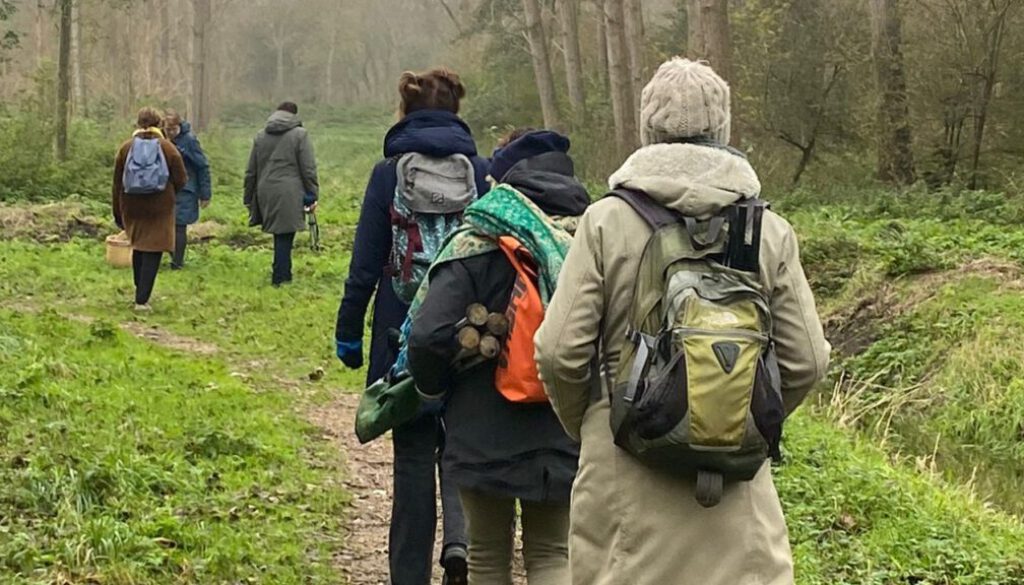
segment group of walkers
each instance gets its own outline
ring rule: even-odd
[[[793,566],[785,521],[772,479],[770,460],[779,458],[782,424],[826,372],[829,352],[791,226],[761,201],[758,176],[742,153],[730,146],[730,95],[728,85],[706,64],[676,58],[663,64],[642,93],[642,145],[609,180],[610,193],[595,201],[575,176],[569,138],[551,130],[518,129],[506,136],[489,159],[480,158],[468,127],[458,116],[466,91],[457,75],[445,69],[402,75],[399,120],[384,138],[384,159],[374,167],[364,199],[336,329],[337,356],[350,369],[363,367],[364,322],[371,301],[373,305],[365,409],[393,430],[394,490],[389,555],[392,585],[427,585],[430,580],[440,485],[444,537],[440,561],[446,584],[511,585],[516,519],[521,518],[525,569],[530,585],[792,584]],[[497,356],[484,353],[478,333],[499,338],[503,346]],[[379,424],[362,441],[384,432]]]
[[[337,356],[349,369],[363,368],[365,317],[373,301],[365,414],[387,422],[362,440],[393,430],[394,494],[389,541],[389,566],[392,585],[429,585],[432,571],[439,485],[444,538],[440,561],[447,585],[511,585],[516,522],[521,517],[524,562],[529,585],[785,585],[793,583],[793,561],[770,462],[778,457],[783,423],[825,373],[829,354],[792,227],[760,200],[759,178],[743,154],[730,146],[730,88],[709,66],[678,57],[663,64],[641,94],[641,147],[609,178],[609,194],[595,199],[575,176],[569,138],[553,130],[520,128],[508,134],[489,158],[482,157],[459,111],[467,92],[458,75],[446,69],[403,74],[399,86],[399,120],[384,137],[384,158],[374,167],[366,189],[335,333]],[[209,164],[187,123],[175,114],[143,109],[134,136],[118,152],[114,181],[114,216],[132,242],[137,308],[146,311],[162,255],[172,252],[172,268],[184,266],[187,229],[210,200]],[[274,235],[273,286],[290,283],[294,233],[304,228],[303,212],[315,208],[319,191],[314,151],[294,103],[282,103],[253,142],[243,198],[253,224]]]
[[[112,194],[112,210],[115,221],[131,244],[136,312],[151,311],[150,301],[164,252],[171,254],[171,270],[184,269],[189,226],[199,221],[201,209],[208,207],[212,196],[210,164],[189,123],[172,109],[163,113],[148,107],[139,111],[135,130],[131,138],[121,146],[116,156]],[[306,228],[305,213],[315,211],[319,193],[317,169],[312,144],[299,118],[297,104],[285,101],[276,109],[254,141],[245,178],[244,203],[249,212],[249,223],[274,236],[274,257],[270,282],[276,287],[292,281],[292,250],[295,233]]]

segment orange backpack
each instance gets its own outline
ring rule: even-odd
[[[545,312],[537,284],[538,275],[535,261],[527,248],[514,238],[503,236],[498,239],[499,246],[516,271],[516,278],[506,315],[509,325],[509,332],[499,359],[495,382],[497,388],[506,399],[515,403],[540,403],[549,401],[540,380],[535,358],[534,337],[543,320]]]

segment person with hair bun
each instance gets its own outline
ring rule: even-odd
[[[188,177],[183,160],[174,144],[165,138],[159,127],[162,119],[160,112],[147,106],[138,112],[135,132],[120,148],[116,156],[112,192],[112,210],[115,221],[125,232],[133,251],[132,258],[136,311],[147,312],[151,310],[150,301],[163,253],[173,253],[175,242],[175,193],[185,186]],[[126,166],[131,166],[130,172],[126,174]],[[149,153],[150,157],[143,157],[144,151]],[[135,175],[143,178],[136,182]]]
[[[393,230],[396,190],[399,186],[400,162],[411,154],[430,159],[457,159],[472,166],[471,186],[478,197],[489,190],[487,161],[480,156],[468,125],[458,115],[466,90],[458,75],[444,67],[424,72],[404,72],[399,79],[399,120],[384,137],[384,159],[374,167],[367,187],[356,232],[349,272],[339,310],[336,328],[337,357],[353,370],[363,367],[363,345],[365,317],[371,297],[374,301],[367,384],[383,378],[397,357],[391,335],[402,326],[409,308],[393,287]],[[437,407],[424,408],[415,419],[393,430],[394,466],[394,493],[389,548],[389,560],[392,585],[428,585],[430,581],[436,520],[436,481],[438,453],[443,443],[443,431]],[[445,570],[445,582],[451,585],[467,583],[467,547],[463,520],[457,490],[442,479],[444,545],[440,561]]]

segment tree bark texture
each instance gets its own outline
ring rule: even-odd
[[[574,124],[579,125],[586,120],[586,101],[582,59],[580,46],[578,13],[579,9],[579,0],[559,0],[559,8],[563,32],[565,63],[569,99],[573,112]]]
[[[554,82],[552,73],[547,41],[543,25],[541,8],[538,0],[522,0],[526,19],[527,34],[545,127],[556,130],[562,126],[559,116]]]
[[[733,72],[733,56],[728,6],[728,0],[688,0],[687,8],[688,26],[688,56],[693,59],[706,61],[730,86],[731,93],[735,95],[736,79]],[[739,134],[735,116],[733,116],[731,136],[731,143],[738,146]]]
[[[609,81],[609,69],[608,54],[609,48],[607,34],[607,22],[604,13],[603,0],[597,0],[598,17],[597,38],[598,74],[601,87],[608,91]]]
[[[636,148],[639,138],[633,104],[632,76],[629,70],[629,54],[625,26],[625,9],[623,0],[605,0],[604,5],[608,43],[609,70],[613,115],[619,156],[623,159]]]
[[[192,103],[191,117],[193,126],[197,130],[203,130],[209,122],[208,117],[207,56],[207,29],[211,16],[211,0],[193,0],[193,40]]]
[[[72,27],[71,32],[72,36],[71,43],[73,75],[73,95],[72,104],[74,113],[83,116],[87,116],[88,112],[82,44],[81,25],[81,1],[73,2]]]
[[[906,185],[915,182],[915,170],[912,149],[912,138],[909,117],[909,103],[902,50],[901,16],[899,10],[899,0],[871,0],[874,60],[880,97],[878,119],[878,175],[880,180],[899,185]]]
[[[67,160],[68,150],[68,136],[69,114],[71,98],[71,40],[72,18],[72,0],[60,0],[60,26],[58,72],[58,91],[56,109],[56,136],[57,158],[61,161]]]
[[[625,0],[625,12],[624,10],[626,36],[629,55],[629,63],[634,101],[633,108],[637,126],[639,127],[639,116],[642,90],[646,82],[646,74],[645,49],[646,43],[642,0]]]

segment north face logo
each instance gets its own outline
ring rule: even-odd
[[[442,205],[446,202],[446,197],[444,193],[435,192],[431,194],[431,200],[434,205]]]
[[[741,349],[736,343],[730,342],[719,342],[713,344],[712,348],[723,370],[727,374],[731,374],[736,366]]]

